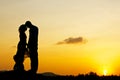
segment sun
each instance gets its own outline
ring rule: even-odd
[[[105,68],[103,71],[103,75],[106,76],[108,72]]]

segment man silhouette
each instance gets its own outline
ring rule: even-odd
[[[25,25],[29,28],[30,28],[29,33],[28,47],[29,52],[30,56],[31,64],[31,70],[28,70],[32,73],[36,73],[38,68],[38,51],[37,53],[38,45],[38,28],[36,26],[32,25],[33,24],[29,21],[26,21]]]

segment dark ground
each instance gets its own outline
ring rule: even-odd
[[[53,75],[46,74],[48,75],[42,74],[34,74],[27,72],[22,72],[8,71],[1,71],[0,74],[0,80],[120,80],[120,76],[110,75],[112,76],[99,76],[95,73],[91,72],[88,74],[84,74],[86,75],[81,74],[77,76],[67,75],[69,76],[65,75],[67,76]]]

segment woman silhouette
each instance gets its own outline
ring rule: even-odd
[[[27,29],[28,28],[24,25],[21,25],[19,28],[19,36],[20,40],[17,46],[17,51],[15,56],[14,54],[14,58],[13,56],[15,62],[14,69],[16,71],[20,71],[18,72],[24,71],[24,65],[23,64],[25,52],[27,51],[26,44],[27,46],[26,39],[27,38],[25,32]]]

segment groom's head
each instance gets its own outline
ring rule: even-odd
[[[30,21],[26,21],[25,25],[29,28],[31,28],[32,24]]]

